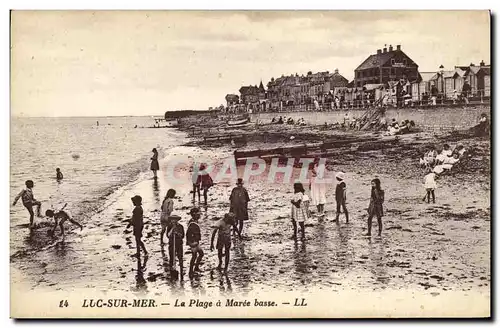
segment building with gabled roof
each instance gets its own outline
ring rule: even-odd
[[[390,81],[397,81],[401,80],[414,81],[418,80],[418,65],[408,56],[401,50],[401,46],[397,45],[395,50],[390,44],[389,48],[378,49],[376,53],[371,55],[356,68],[354,82],[356,87],[361,87],[365,84],[384,84]]]

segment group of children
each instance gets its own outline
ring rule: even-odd
[[[313,216],[309,208],[312,198],[315,199],[315,182],[313,182],[310,189],[312,196],[311,198],[308,196],[301,182],[295,182],[293,187],[294,191],[291,201],[291,219],[293,230],[293,234],[290,239],[296,239],[299,227],[301,234],[301,239],[305,239],[305,221]],[[377,178],[371,181],[372,187],[370,201],[368,209],[368,231],[367,236],[371,236],[372,224],[373,217],[377,218],[378,225],[379,229],[378,236],[381,236],[382,228],[383,206],[385,193],[382,189],[380,180]],[[349,217],[346,202],[346,184],[344,180],[345,176],[344,172],[338,172],[336,175],[337,184],[335,189],[336,213],[335,222],[339,224],[339,217],[342,212],[345,213],[346,223],[349,223]],[[322,204],[314,203],[317,207],[317,214],[320,218],[324,217],[324,209],[325,197],[321,197]],[[313,178],[315,172],[313,168]]]
[[[29,221],[30,219],[29,228],[31,232],[35,228],[34,219],[35,214],[32,208],[36,207],[37,217],[42,217],[41,212],[41,202],[35,199],[33,191],[34,183],[32,180],[26,180],[25,183],[26,188],[21,191],[15,198],[12,205],[15,206],[21,198],[23,205],[27,210],[30,216]],[[64,223],[68,221],[80,228],[81,231],[84,227],[79,223],[71,218],[67,212],[63,210],[67,206],[67,202],[60,210],[55,211],[51,209],[46,210],[45,215],[46,217],[54,219],[54,227],[48,231],[49,236],[53,236],[58,226],[61,229],[60,234],[64,240],[65,235],[64,228]],[[56,168],[56,179],[59,183],[64,178],[60,168]]]

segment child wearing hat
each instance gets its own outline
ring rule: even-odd
[[[204,255],[204,253],[200,247],[201,233],[200,228],[198,222],[200,215],[200,209],[197,207],[195,207],[190,210],[191,220],[189,221],[186,233],[186,245],[190,247],[192,255],[190,263],[189,275],[191,276],[194,271],[200,271],[199,266]]]
[[[348,211],[346,207],[346,183],[344,182],[345,174],[342,172],[337,172],[336,177],[337,183],[335,191],[336,205],[336,217],[335,222],[339,223],[339,217],[341,212],[341,208],[342,208],[346,218],[346,223],[348,223],[349,222]]]
[[[177,215],[171,215],[169,218],[171,225],[170,230],[166,233],[169,241],[169,253],[170,267],[174,270],[174,261],[175,257],[178,257],[180,269],[182,273],[183,265],[183,239],[185,235],[183,226],[178,221],[182,218]]]
[[[148,253],[142,240],[141,241],[144,223],[143,220],[142,197],[138,195],[131,198],[133,205],[135,206],[132,213],[132,217],[127,225],[127,229],[132,226],[133,228],[133,233],[135,237],[137,250],[137,256],[139,256],[141,247],[147,257]]]
[[[217,269],[221,270],[222,262],[222,257],[225,256],[225,266],[224,271],[227,272],[230,258],[231,238],[231,227],[237,232],[240,239],[241,239],[241,234],[240,234],[236,225],[235,216],[232,212],[225,214],[224,218],[218,221],[214,227],[213,233],[212,233],[210,250],[213,251],[214,247],[214,241],[216,233],[218,234],[217,242],[216,247],[218,251],[218,257],[219,261]]]

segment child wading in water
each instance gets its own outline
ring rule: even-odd
[[[427,174],[424,178],[424,186],[426,190],[426,194],[423,199],[424,203],[427,197],[427,203],[430,203],[430,199],[432,195],[432,200],[434,204],[435,202],[435,190],[437,186],[435,179],[436,177],[436,173],[435,173],[430,170],[429,170]]]
[[[368,210],[368,231],[367,236],[371,236],[371,233],[373,216],[377,216],[378,225],[379,229],[378,236],[381,236],[382,228],[383,205],[384,199],[384,192],[381,188],[380,179],[376,178],[371,181],[372,188],[371,191],[371,197]]]
[[[170,268],[175,271],[174,262],[176,256],[179,261],[180,270],[182,276],[183,266],[183,239],[185,235],[184,228],[178,221],[182,218],[177,215],[171,215],[169,219],[171,222],[171,226],[167,234],[169,241],[169,246],[168,244],[169,252]]]
[[[58,225],[59,225],[60,229],[61,230],[60,235],[62,235],[64,240],[65,235],[64,232],[64,227],[63,225],[65,221],[68,221],[80,228],[81,231],[84,227],[79,223],[72,219],[71,218],[67,212],[63,211],[67,204],[65,204],[63,208],[60,210],[56,212],[50,209],[45,212],[46,216],[50,218],[54,218],[55,222],[54,228],[49,232],[51,236],[53,236]],[[58,219],[60,219],[59,223]]]
[[[140,255],[140,249],[142,248],[146,256],[148,256],[148,253],[142,240],[141,241],[143,228],[144,225],[143,220],[142,197],[138,195],[131,198],[132,202],[135,207],[133,211],[131,220],[127,226],[127,230],[131,226],[133,226],[133,233],[135,237],[137,250],[137,257],[141,256]]]
[[[56,168],[56,180],[61,180],[63,179],[63,175],[61,171],[60,172],[60,168]]]
[[[346,185],[344,181],[344,173],[339,171],[336,175],[336,177],[337,183],[335,192],[336,202],[337,207],[336,208],[336,218],[335,220],[338,224],[339,220],[339,217],[341,212],[341,208],[342,208],[346,218],[346,223],[350,222],[349,221],[348,212],[346,206]]]
[[[161,237],[160,237],[162,247],[164,244],[164,236],[165,232],[168,232],[167,229],[170,230],[170,223],[169,218],[171,214],[173,211],[174,202],[173,200],[177,192],[173,189],[169,189],[162,204],[161,211],[160,221],[162,230],[161,231]]]
[[[291,239],[297,239],[297,221],[301,229],[302,239],[305,239],[305,220],[309,215],[309,197],[305,193],[302,183],[296,182],[294,185],[294,194],[291,201],[292,205],[291,210],[291,218],[294,232]]]
[[[211,245],[210,249],[212,252],[214,248],[213,246],[216,233],[218,233],[217,243],[216,247],[218,251],[218,260],[219,260],[217,269],[220,270],[222,269],[222,259],[225,255],[225,264],[224,271],[228,270],[229,261],[230,259],[231,237],[231,226],[237,232],[240,239],[241,239],[241,235],[236,225],[235,215],[232,213],[226,213],[224,218],[218,221],[215,226],[212,234],[211,241]]]
[[[30,221],[29,228],[32,229],[34,228],[34,217],[33,206],[37,206],[37,216],[41,218],[41,202],[37,201],[34,197],[33,193],[34,181],[30,180],[25,181],[26,189],[23,190],[16,196],[12,205],[15,206],[20,197],[23,204],[28,211],[30,215]]]
[[[213,185],[213,181],[211,177],[208,173],[205,173],[201,174],[199,172],[196,180],[193,185],[193,203],[195,200],[195,196],[197,192],[198,196],[198,202],[200,202],[200,187],[203,191],[204,204],[207,205],[208,191]],[[201,164],[199,170],[203,172],[206,168],[205,164]]]
[[[200,271],[199,267],[204,254],[199,244],[201,239],[201,232],[199,227],[198,222],[200,215],[200,209],[196,207],[191,209],[190,213],[191,219],[188,224],[188,227],[186,233],[186,243],[191,249],[192,255],[190,263],[189,275],[192,276],[195,271]]]

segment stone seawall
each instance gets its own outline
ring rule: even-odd
[[[418,109],[387,109],[386,114],[389,123],[394,118],[399,122],[406,120],[413,120],[417,126],[426,129],[463,129],[476,125],[482,112],[490,116],[490,106],[478,106],[474,107],[454,107]],[[340,110],[329,112],[291,112],[269,113],[259,113],[251,114],[251,121],[254,122],[258,121],[263,123],[267,123],[271,122],[272,118],[281,116],[286,117],[291,117],[295,120],[299,118],[303,118],[307,124],[318,125],[328,123],[343,122],[346,111],[352,117],[360,117],[366,110]]]

